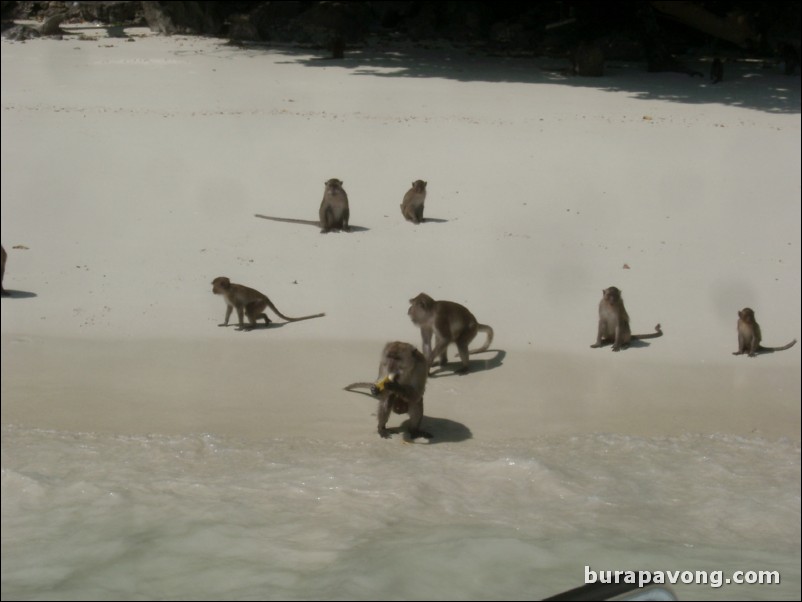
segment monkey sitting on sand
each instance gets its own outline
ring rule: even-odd
[[[760,326],[756,321],[754,311],[747,307],[738,312],[739,319],[737,324],[738,338],[738,351],[732,353],[738,355],[746,354],[750,357],[754,357],[761,352],[770,352],[786,350],[790,348],[796,344],[796,338],[786,345],[779,347],[765,347],[761,345],[762,336]]]
[[[592,348],[597,348],[611,342],[613,343],[612,351],[617,352],[629,346],[631,340],[647,339],[662,336],[662,332],[660,324],[655,325],[655,334],[632,335],[629,323],[629,317],[625,309],[620,290],[614,286],[603,290],[603,296],[599,304],[599,317],[597,337],[596,343],[591,345]]]
[[[424,221],[423,214],[427,182],[421,180],[417,180],[412,183],[412,187],[404,196],[401,206],[401,212],[405,219],[415,224],[419,224]]]
[[[352,231],[349,225],[350,213],[348,197],[343,187],[343,181],[334,178],[325,182],[324,195],[319,210],[319,221],[277,217],[258,214],[254,216],[274,221],[317,226],[321,228],[321,233],[327,233],[334,230]]]

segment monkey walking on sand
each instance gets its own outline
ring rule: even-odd
[[[386,344],[381,354],[377,381],[373,383],[361,382],[353,383],[345,387],[345,390],[352,391],[359,388],[371,389],[371,394],[379,398],[378,409],[378,433],[383,438],[389,438],[390,433],[386,426],[391,413],[402,414],[409,413],[409,434],[412,439],[423,437],[429,439],[433,437],[430,433],[420,430],[423,413],[423,396],[428,375],[428,364],[424,355],[411,344],[395,341]]]
[[[267,296],[256,290],[239,284],[231,283],[227,277],[217,277],[212,282],[212,293],[223,296],[226,303],[226,310],[224,323],[218,326],[228,326],[233,308],[237,310],[238,320],[238,331],[246,328],[243,321],[243,314],[247,315],[249,322],[248,330],[254,328],[258,319],[263,318],[267,326],[271,321],[264,312],[265,308],[269,307],[279,316],[288,322],[292,322],[321,317],[325,316],[325,312],[296,318],[286,316],[280,312]]]
[[[423,213],[427,182],[420,180],[412,181],[412,187],[406,193],[400,206],[402,214],[407,221],[417,224],[424,222]]]
[[[456,344],[462,365],[458,372],[464,374],[469,371],[469,354],[481,353],[487,350],[492,343],[494,334],[493,330],[489,325],[480,324],[469,310],[460,304],[448,301],[436,301],[425,293],[421,293],[411,300],[408,315],[413,323],[420,327],[422,339],[422,350],[430,367],[439,355],[443,367],[447,362],[446,350],[450,343]],[[478,349],[469,350],[468,346],[480,331],[487,335],[486,343]],[[431,341],[433,333],[435,337],[435,345],[432,349]]]
[[[349,224],[350,213],[348,197],[343,187],[343,181],[333,178],[325,182],[324,195],[319,210],[319,221],[285,218],[256,214],[255,217],[281,222],[317,226],[321,228],[321,233],[327,233],[333,230],[351,231]]]
[[[754,311],[747,307],[738,312],[739,319],[737,323],[738,339],[738,351],[732,353],[738,355],[746,354],[750,357],[754,357],[761,352],[770,352],[787,350],[796,344],[796,338],[786,345],[779,347],[765,347],[761,345],[762,336],[760,326],[756,321]]]
[[[611,342],[613,343],[612,351],[617,352],[629,346],[631,340],[637,340],[661,337],[663,335],[660,324],[655,325],[655,333],[636,335],[631,334],[628,315],[625,309],[620,290],[614,286],[603,290],[603,295],[599,305],[599,317],[597,339],[590,347],[597,348]]]

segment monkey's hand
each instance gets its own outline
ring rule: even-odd
[[[382,392],[383,392],[385,388],[391,388],[394,383],[396,376],[395,374],[391,374],[376,382],[372,387],[371,385],[371,392],[373,395],[377,395]]]

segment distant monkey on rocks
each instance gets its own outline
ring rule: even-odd
[[[611,342],[613,343],[612,351],[617,352],[629,346],[631,340],[655,338],[663,335],[660,324],[655,325],[655,333],[638,335],[632,335],[630,330],[629,317],[625,309],[620,290],[614,286],[603,290],[603,295],[599,305],[599,316],[597,340],[591,347],[597,348]]]
[[[246,328],[243,321],[243,316],[247,315],[249,322],[248,330],[255,327],[258,319],[263,318],[267,326],[271,321],[264,312],[265,308],[269,307],[279,316],[288,322],[292,322],[326,316],[322,313],[296,318],[289,317],[282,314],[269,299],[269,298],[257,290],[238,284],[231,283],[228,277],[217,277],[212,282],[212,293],[223,296],[226,303],[226,310],[224,323],[218,326],[228,326],[233,309],[237,309],[238,321],[238,329],[242,330]]]
[[[436,301],[423,292],[411,300],[408,312],[411,321],[421,329],[423,354],[426,356],[429,367],[437,357],[441,357],[441,367],[447,363],[446,349],[450,343],[456,344],[462,365],[459,372],[464,374],[469,371],[469,354],[485,352],[493,342],[494,331],[490,326],[479,324],[474,316],[465,306],[449,301]],[[485,344],[477,349],[469,350],[468,346],[479,332],[484,332],[487,337]],[[435,345],[432,349],[431,341],[433,333],[435,337]]]
[[[746,354],[750,357],[754,357],[760,352],[770,352],[787,350],[796,344],[796,338],[786,345],[779,347],[765,347],[761,345],[762,336],[760,326],[756,321],[754,311],[747,307],[738,312],[739,319],[737,324],[738,338],[738,351],[732,353],[738,355]]]
[[[357,382],[344,388],[350,391],[359,388],[370,388],[371,394],[379,398],[378,411],[378,432],[381,437],[388,438],[390,434],[386,426],[391,413],[402,414],[409,413],[409,434],[412,439],[420,437],[431,439],[432,435],[420,429],[423,413],[423,396],[428,375],[428,365],[423,354],[410,344],[396,341],[386,344],[381,354],[377,381],[373,383]]]
[[[423,213],[427,182],[421,180],[417,180],[412,183],[410,190],[406,193],[400,206],[402,214],[406,220],[416,224],[424,222]]]

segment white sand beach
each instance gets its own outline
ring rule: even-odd
[[[473,357],[470,375],[442,373],[428,380],[425,411],[435,441],[456,461],[486,446],[526,445],[526,441],[602,436],[652,438],[722,437],[777,443],[793,451],[776,486],[788,496],[779,548],[797,569],[783,589],[764,593],[792,599],[799,594],[800,347],[751,359],[735,355],[737,311],[753,307],[767,346],[800,339],[800,80],[747,62],[728,64],[728,78],[718,86],[680,74],[648,74],[639,65],[611,64],[605,78],[566,78],[542,69],[554,60],[486,57],[452,49],[355,49],[341,61],[319,60],[311,50],[227,46],[220,40],[182,36],[163,38],[135,28],[126,40],[104,36],[2,43],[2,243],[8,254],[2,303],[2,399],[4,508],[21,468],[21,442],[33,432],[90,434],[94,437],[221,437],[256,445],[310,440],[330,451],[343,443],[380,456],[400,443],[378,439],[372,400],[341,390],[346,383],[374,379],[383,343],[395,339],[420,345],[420,334],[407,317],[408,300],[421,292],[463,304],[496,332],[491,351]],[[219,327],[226,309],[209,284],[218,275],[261,290],[288,316],[327,312],[322,319],[274,325],[249,332]],[[659,321],[665,335],[618,353],[592,348],[601,289],[619,286],[636,333],[649,333]],[[321,234],[317,227],[260,220],[254,213],[315,221],[325,180],[339,177],[350,197],[352,233]],[[398,204],[414,179],[429,182],[424,225],[404,222]],[[4,596],[21,593],[6,557],[23,536],[14,528],[22,503],[3,515]],[[277,596],[324,598],[288,585]],[[383,595],[369,589],[346,591],[345,596]],[[194,595],[180,586],[164,595]],[[554,594],[559,582],[540,580]],[[112,598],[134,595],[123,587]]]

